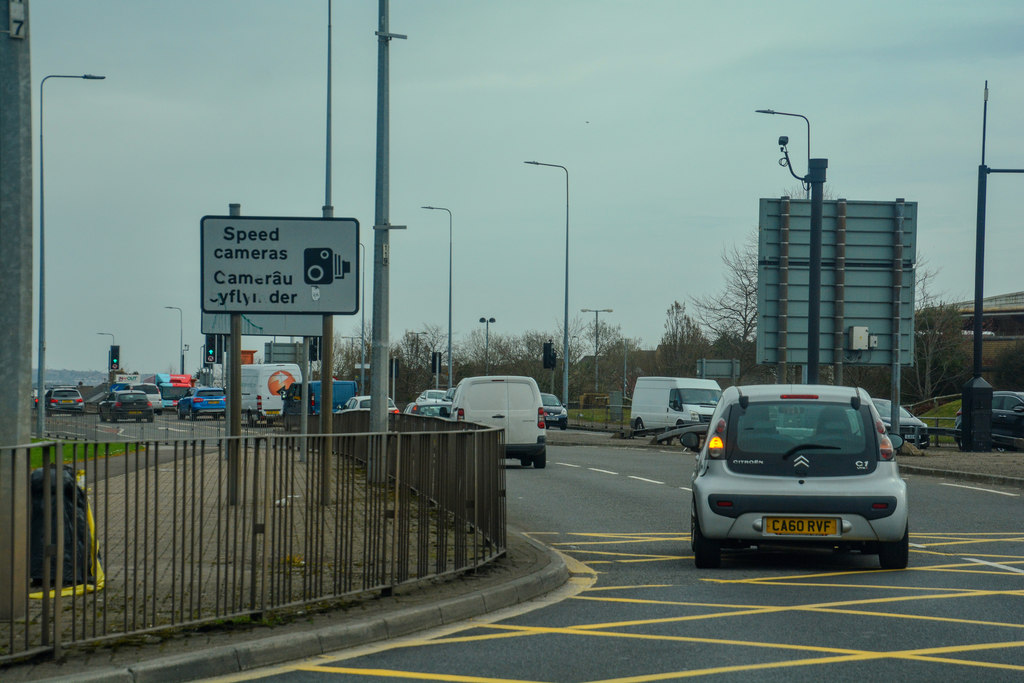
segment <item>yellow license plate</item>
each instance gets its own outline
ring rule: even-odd
[[[764,529],[766,533],[776,535],[801,535],[826,536],[838,534],[838,520],[834,518],[772,517],[764,517]]]
[[[280,411],[276,410],[267,410],[266,413],[268,415],[278,415]]]
[[[128,414],[133,415],[138,415],[142,414],[142,411],[128,411]]]

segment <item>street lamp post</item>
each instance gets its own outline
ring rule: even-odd
[[[568,315],[569,307],[569,175],[566,166],[535,161],[526,161],[525,164],[560,168],[565,172],[566,180],[566,238],[565,261],[565,286],[563,332],[563,388],[562,397],[564,405],[569,406],[569,391],[568,387],[569,371],[568,353],[569,349],[569,319]]]
[[[594,361],[595,379],[594,390],[596,394],[599,391],[598,376],[598,344],[599,334],[598,317],[601,312],[612,313],[613,309],[580,309],[583,313],[592,312],[595,314],[595,346]]]
[[[489,375],[489,325],[497,321],[494,317],[487,318],[481,317],[478,322],[485,324],[485,375]]]
[[[820,322],[821,259],[822,247],[823,189],[826,179],[827,159],[821,158],[810,159],[810,130],[809,121],[805,115],[765,109],[756,111],[756,113],[790,116],[801,118],[807,123],[808,157],[808,170],[805,176],[798,176],[793,170],[787,149],[788,137],[780,136],[779,145],[784,156],[779,163],[788,169],[792,176],[802,183],[811,200],[808,288],[807,341],[807,364],[806,383],[816,384],[819,380]]]
[[[177,310],[179,314],[179,340],[180,362],[180,374],[184,374],[185,359],[184,356],[183,331],[183,316],[181,307],[169,306],[165,306],[164,309]]]
[[[51,78],[64,78],[94,80],[102,80],[106,77],[89,74],[79,75],[69,75],[51,74],[42,79],[40,85],[39,163],[40,171],[39,198],[40,202],[39,233],[39,256],[40,260],[39,275],[38,367],[38,394],[41,398],[45,390],[44,378],[45,374],[45,225],[43,129],[44,118],[43,111],[45,82]],[[37,416],[38,437],[43,439],[45,426],[45,410],[39,409]]]
[[[448,389],[452,388],[453,379],[452,353],[452,304],[453,264],[452,217],[452,212],[446,207],[424,206],[420,208],[431,210],[442,210],[448,212],[449,218],[449,280],[448,303],[448,342],[447,347],[448,369]]]

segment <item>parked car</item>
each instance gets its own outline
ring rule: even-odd
[[[179,420],[187,418],[195,420],[202,415],[209,415],[214,419],[224,419],[226,410],[226,397],[224,389],[216,387],[196,387],[187,395],[178,400],[177,415]]]
[[[350,398],[343,406],[341,412],[356,410],[370,410],[371,397],[367,395],[361,395]],[[400,412],[392,399],[388,397],[388,409],[390,413],[398,414]]]
[[[902,407],[898,408],[900,412],[900,432],[904,440],[922,449],[929,447],[929,434],[927,424]],[[891,431],[891,401],[885,399],[873,398],[872,401],[882,420],[887,431]]]
[[[555,395],[547,393],[541,393],[542,404],[544,408],[545,416],[544,415],[546,428],[556,426],[563,430],[567,429],[568,414],[566,408]]]
[[[992,397],[991,434],[1014,438],[1024,438],[1024,392],[1012,391],[994,391]],[[962,410],[957,410],[954,427],[959,431],[962,426]],[[1002,443],[996,444],[992,444],[996,450],[1005,450],[1010,447]],[[963,448],[960,436],[955,439],[959,448]]]
[[[412,414],[427,417],[441,417],[441,408],[448,408],[450,411],[451,402],[437,401],[438,402],[422,403],[415,402],[408,404],[403,412],[407,414]]]
[[[442,410],[442,416],[505,430],[505,457],[511,459],[518,459],[523,467],[531,465],[538,469],[546,467],[546,454],[545,415],[538,386],[533,378],[524,376],[482,376],[464,378],[457,386],[451,408]]]
[[[78,389],[74,387],[55,387],[46,391],[44,395],[44,402],[47,412],[65,412],[77,414],[84,414],[84,401]]]
[[[100,422],[115,422],[125,419],[139,421],[154,422],[154,408],[148,394],[139,390],[121,390],[108,393],[97,405]]]
[[[906,568],[909,553],[907,487],[900,475],[894,456],[902,441],[900,435],[889,435],[868,393],[860,388],[822,385],[731,386],[724,391],[713,415],[692,476],[691,543],[697,568],[720,567],[723,549],[799,545],[877,554],[882,569]],[[682,443],[691,449],[699,446],[699,434],[685,432]]]

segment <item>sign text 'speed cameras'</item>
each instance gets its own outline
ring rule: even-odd
[[[321,248],[305,248],[304,253],[303,270],[305,283],[312,285],[323,285],[330,284],[336,278],[343,279],[345,275],[351,271],[351,263],[346,260],[342,260],[340,255],[335,255],[332,249],[325,247]]]

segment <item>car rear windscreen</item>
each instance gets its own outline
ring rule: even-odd
[[[848,403],[831,403],[819,401],[780,400],[776,402],[751,402],[745,410],[738,405],[731,407],[729,414],[726,446],[729,468],[739,473],[778,476],[843,476],[869,473],[875,469],[877,462],[877,446],[870,412],[865,405],[855,409]]]

